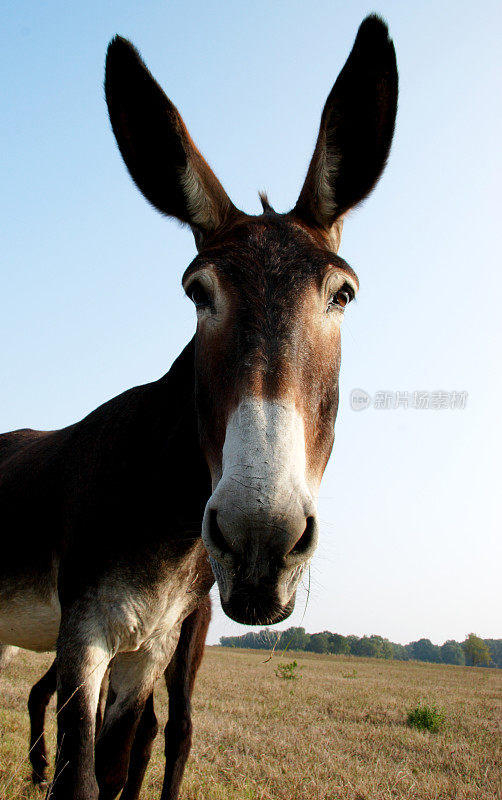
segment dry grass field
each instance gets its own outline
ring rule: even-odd
[[[364,659],[287,653],[264,664],[265,652],[207,648],[194,696],[195,737],[182,792],[182,800],[384,800],[391,798],[430,800],[493,800],[502,796],[502,671]],[[30,786],[27,758],[27,723],[26,702],[30,686],[50,663],[50,657],[23,653],[0,675],[0,800],[39,800],[44,794]],[[444,708],[448,725],[438,734],[420,732],[406,726],[406,712],[421,700]],[[159,800],[163,769],[162,744],[160,735],[142,794],[144,800]],[[274,674],[278,663],[297,659],[299,680],[282,680]],[[165,692],[159,683],[156,704],[159,720],[163,723],[167,714]],[[54,712],[49,713],[49,738],[54,752]]]

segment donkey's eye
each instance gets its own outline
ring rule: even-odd
[[[334,308],[339,308],[343,309],[349,304],[352,299],[352,295],[350,291],[345,287],[343,287],[331,296],[328,305],[328,311]]]
[[[212,301],[207,291],[199,281],[194,281],[188,289],[188,295],[195,305],[197,309],[212,306]]]

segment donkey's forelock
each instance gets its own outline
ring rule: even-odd
[[[267,193],[263,191],[259,191],[259,196],[262,207],[264,213],[268,213],[275,214],[275,211],[269,202]]]

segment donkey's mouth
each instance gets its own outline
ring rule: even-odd
[[[299,566],[292,570],[281,570],[274,578],[268,575],[260,580],[256,578],[251,579],[238,576],[240,571],[234,572],[227,569],[210,556],[211,565],[219,587],[221,603],[224,611],[231,619],[242,624],[253,625],[270,625],[278,623],[288,618],[294,609],[297,586],[304,568]]]
[[[241,624],[267,626],[281,622],[289,617],[294,610],[296,594],[295,592],[284,606],[280,605],[275,597],[267,597],[254,591],[252,595],[242,591],[233,593],[228,600],[224,600],[220,595],[223,611],[233,620]]]
[[[233,597],[227,602],[221,601],[221,605],[225,614],[236,622],[240,622],[243,625],[274,625],[278,622],[281,622],[289,617],[295,606],[295,596],[294,594],[282,609],[276,605],[273,600],[267,603],[267,598],[250,598],[245,596]]]

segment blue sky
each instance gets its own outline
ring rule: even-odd
[[[379,633],[400,642],[427,636],[438,642],[474,631],[485,637],[501,637],[501,470],[500,377],[502,276],[499,240],[502,120],[501,97],[502,8],[498,2],[382,2],[378,4],[288,0],[242,4],[227,2],[18,2],[4,5],[0,35],[2,68],[1,185],[1,358],[0,429],[5,430],[26,426],[47,429],[68,425],[122,390],[162,375],[194,331],[194,311],[179,287],[181,274],[195,253],[192,234],[154,212],[135,189],[122,163],[107,121],[102,85],[106,43],[117,32],[131,39],[183,116],[191,133],[235,203],[251,214],[259,211],[257,191],[266,188],[277,211],[290,209],[298,196],[315,140],[321,109],[365,14],[376,10],[387,19],[396,47],[400,77],[400,100],[395,142],[386,173],[372,196],[346,220],[340,253],[358,272],[362,287],[344,322],[341,397],[334,452],[321,487],[322,539],[312,567],[309,603],[302,592],[290,624],[357,634]],[[375,391],[468,391],[465,410],[352,410],[348,399],[353,388]],[[216,610],[209,640],[244,630]]]

